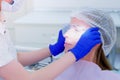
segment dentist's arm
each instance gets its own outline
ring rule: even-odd
[[[48,48],[45,48],[38,50],[30,52],[19,52],[18,55],[18,59],[23,66],[24,64],[24,66],[32,64],[37,62],[52,55],[56,56],[57,55],[64,51],[64,46],[65,38],[64,38],[61,30],[60,30],[58,35],[58,39],[56,43],[51,45],[51,43]]]
[[[6,80],[52,80],[54,79],[66,69],[72,64],[76,61],[82,58],[89,53],[90,50],[96,45],[101,43],[100,35],[97,28],[92,28],[90,29],[83,34],[78,42],[74,48],[73,48],[58,60],[47,66],[39,70],[32,73],[27,72],[20,63],[16,60],[11,61],[10,63],[2,67],[0,67],[0,76],[4,78]]]
[[[75,62],[75,58],[74,55],[69,53],[70,54],[65,54],[62,58],[54,62],[46,67],[43,68],[34,72],[30,72],[26,71],[22,65],[16,60],[11,61],[10,63],[2,67],[0,67],[0,75],[3,79],[4,77],[4,80],[53,80],[61,73],[72,64]]]
[[[39,61],[40,61],[50,56],[51,56],[51,54],[49,50],[49,48],[44,48],[39,50],[28,52],[20,52],[16,55],[18,55],[18,59],[20,63],[24,66],[30,65],[38,62]]]

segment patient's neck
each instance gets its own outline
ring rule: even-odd
[[[93,49],[83,58],[81,59],[84,60],[96,63],[96,58],[95,53],[95,49]]]

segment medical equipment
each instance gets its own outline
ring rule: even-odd
[[[70,28],[70,25],[69,24],[65,24],[63,28],[62,27],[62,32],[63,36]]]
[[[100,10],[92,9],[86,8],[88,9],[82,9],[78,12],[74,12],[71,16],[72,19],[74,17],[80,20],[83,20],[91,26],[91,27],[96,26],[100,28],[100,30],[103,46],[102,47],[104,51],[106,56],[109,54],[112,48],[115,43],[116,39],[116,27],[115,27],[111,17],[109,16],[110,15]]]
[[[81,34],[85,32],[88,28],[87,27],[74,24],[69,25],[71,24],[68,24],[64,25],[64,27],[62,29],[63,36],[69,29],[76,27],[74,28],[80,27],[77,29],[80,33],[81,31]]]
[[[88,30],[90,27],[87,27],[83,25],[73,24],[68,25],[70,24],[65,25],[62,29],[62,32],[64,37],[67,36],[67,37],[71,37],[71,39],[70,40],[66,40],[68,44],[69,43],[72,44],[76,44],[84,32]]]

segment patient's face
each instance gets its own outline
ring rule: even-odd
[[[64,43],[65,48],[65,52],[66,52],[70,49],[74,47],[80,38],[83,33],[90,27],[88,24],[83,21],[76,18],[72,18],[70,24],[70,29],[64,34],[65,40],[65,45]]]

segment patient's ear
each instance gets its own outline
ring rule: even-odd
[[[96,52],[100,46],[102,44],[98,44],[94,46],[89,53],[96,53]]]
[[[95,61],[95,54],[97,50],[100,46],[102,44],[98,44],[94,46],[91,50],[83,59],[84,60],[90,61],[93,62]]]
[[[93,49],[94,50],[96,51],[100,46],[102,44],[98,44],[94,46]]]
[[[88,54],[90,57],[92,55],[93,57],[100,46],[102,44],[98,44],[96,45],[92,48]]]

